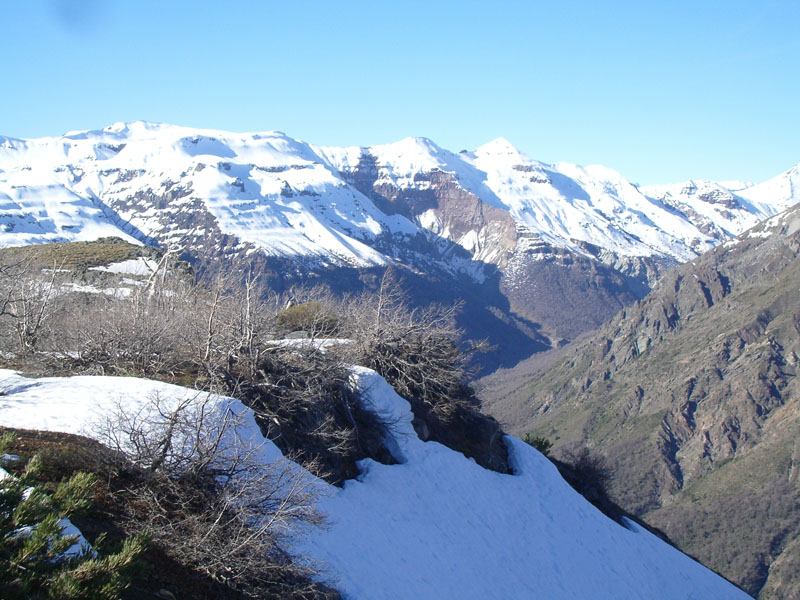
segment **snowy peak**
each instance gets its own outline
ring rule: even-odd
[[[431,140],[425,137],[413,136],[392,143],[372,146],[368,148],[377,154],[383,154],[389,156],[434,156],[446,152]]]
[[[696,225],[700,231],[714,238],[717,242],[723,241],[752,227],[759,222],[788,208],[800,200],[800,171],[797,166],[784,173],[763,183],[755,185],[738,182],[715,182],[703,180],[691,180],[678,184],[642,187],[641,191],[648,196],[661,202],[682,214]]]
[[[499,137],[477,148],[472,154],[476,156],[504,156],[522,160],[529,161],[528,157],[522,153],[506,139],[502,137]]]
[[[687,260],[800,199],[800,170],[796,167],[764,184],[733,190],[709,181],[638,189],[618,173],[605,167],[538,163],[500,137],[470,152],[455,154],[424,137],[409,137],[394,143],[364,147],[317,147],[278,132],[238,133],[135,121],[113,124],[103,129],[30,140],[0,138],[0,246],[49,241],[68,241],[115,229],[142,241],[251,252],[260,251],[273,256],[313,257],[333,264],[380,265],[397,259],[396,250],[388,251],[387,240],[400,245],[409,237],[432,235],[461,246],[473,259],[503,266],[515,248],[515,228],[556,248],[582,253],[589,244],[615,256]]]
[[[140,120],[126,122],[117,122],[105,127],[102,131],[122,137],[141,137],[143,132],[153,132],[160,131],[166,128],[173,128],[177,127],[166,124],[151,122]]]
[[[750,186],[737,192],[742,197],[760,206],[787,208],[797,202],[800,197],[800,163],[780,175],[760,184]]]
[[[414,175],[435,170],[449,170],[456,159],[453,153],[441,148],[429,139],[420,137],[411,137],[389,144],[372,146],[367,149],[370,154],[375,157],[377,165],[387,176],[396,181],[408,181],[409,177],[412,181]]]

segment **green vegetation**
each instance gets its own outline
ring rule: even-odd
[[[527,432],[523,438],[524,441],[546,456],[547,456],[552,448],[553,444],[551,441],[543,436],[536,435],[532,432]]]
[[[97,476],[83,472],[75,472],[67,479],[45,486],[38,483],[42,473],[43,459],[35,454],[15,476],[6,476],[0,488],[0,597],[9,600],[47,598],[70,599],[116,599],[129,586],[138,566],[138,559],[145,548],[145,537],[140,535],[127,538],[117,552],[102,553],[102,539],[97,540],[93,550],[73,548],[77,541],[76,536],[63,534],[63,519],[79,516],[89,510],[93,502],[93,493],[98,484]],[[5,453],[16,437],[6,432],[0,441],[0,454]]]
[[[102,238],[94,241],[44,244],[0,249],[0,260],[7,263],[12,263],[22,261],[30,261],[34,267],[47,268],[55,267],[77,271],[84,270],[93,267],[106,265],[142,256],[153,256],[158,252],[152,248],[130,244],[119,238]]]
[[[341,330],[341,322],[339,317],[317,300],[307,302],[287,307],[276,314],[276,321],[279,327],[287,333],[302,331],[312,337],[333,337]]]
[[[17,430],[6,448],[21,458],[7,465],[24,487],[34,486],[54,507],[62,507],[64,498],[76,497],[79,510],[66,513],[99,554],[83,557],[94,561],[76,570],[77,561],[62,561],[68,575],[75,570],[84,585],[75,596],[68,595],[64,588],[53,588],[61,595],[37,595],[28,587],[20,597],[1,587],[3,598],[73,598],[107,598],[94,589],[105,585],[112,597],[127,600],[152,597],[163,588],[178,597],[222,599],[265,598],[277,600],[284,598],[322,599],[338,597],[335,592],[309,581],[307,571],[295,567],[276,542],[293,529],[284,516],[294,519],[317,518],[306,489],[298,486],[281,510],[262,500],[270,492],[265,488],[279,480],[281,472],[256,466],[243,455],[237,455],[237,474],[246,476],[247,487],[227,488],[224,502],[217,485],[211,485],[203,463],[216,454],[208,444],[181,463],[191,468],[176,470],[175,454],[156,469],[146,455],[119,450],[79,436],[58,433]],[[107,443],[114,447],[113,439],[130,434],[130,419],[121,423],[110,420]],[[232,511],[229,503],[238,488],[240,496],[259,498],[259,508],[253,513],[246,503],[234,503],[240,508]],[[183,418],[180,426],[201,427],[211,433],[216,424]],[[249,526],[266,509],[271,526],[253,530]],[[103,579],[106,564],[114,566],[120,577],[114,580]],[[60,491],[72,481],[78,481],[80,494],[66,494]],[[134,562],[123,561],[129,550],[136,550]],[[148,427],[148,437],[166,430]],[[92,494],[82,495],[89,486]]]

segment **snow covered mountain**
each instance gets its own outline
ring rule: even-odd
[[[390,264],[462,289],[458,297],[474,296],[476,306],[488,306],[507,323],[523,321],[525,331],[541,331],[553,344],[594,327],[628,303],[644,296],[661,271],[693,257],[800,200],[800,171],[797,167],[759,186],[702,182],[640,189],[607,167],[541,163],[528,157],[500,138],[471,152],[451,153],[425,138],[409,138],[390,144],[367,147],[320,147],[293,139],[279,132],[240,134],[134,121],[52,138],[22,140],[0,137],[0,246],[93,239],[113,235],[144,243],[178,247],[192,260],[244,257],[266,261],[276,273],[319,271],[334,267],[383,268]],[[498,324],[483,327],[491,333]]]
[[[387,465],[362,460],[360,477],[337,489],[319,480],[319,508],[329,517],[330,527],[308,531],[295,549],[325,571],[328,582],[350,599],[519,598],[578,598],[619,599],[661,598],[746,599],[747,594],[648,532],[630,522],[626,528],[610,520],[570,488],[550,462],[530,446],[508,436],[506,440],[515,474],[507,475],[491,472],[436,442],[422,442],[414,432],[409,404],[373,371],[357,368],[354,372],[372,409],[393,420],[387,442],[399,464]],[[82,377],[29,379],[7,370],[0,370],[0,425],[80,434],[106,410],[141,410],[156,393],[163,401],[191,398],[198,392],[169,384],[130,377]],[[259,441],[264,462],[285,461],[275,445],[263,438],[249,410],[232,398],[217,398],[227,409],[243,416],[238,438],[248,445]]]
[[[50,241],[86,240],[121,229],[133,238],[175,244],[210,235],[209,228],[272,255],[316,256],[361,266],[389,262],[394,257],[375,248],[380,235],[413,236],[425,229],[458,243],[481,261],[501,263],[518,237],[511,232],[504,248],[485,244],[487,234],[475,220],[472,228],[453,227],[453,206],[442,206],[443,187],[473,198],[488,224],[499,220],[556,247],[582,252],[587,243],[622,256],[661,256],[683,261],[800,200],[800,167],[758,186],[727,188],[715,182],[698,182],[638,189],[613,170],[599,166],[549,165],[530,159],[501,137],[471,152],[452,153],[423,138],[409,138],[385,146],[337,148],[312,146],[278,132],[239,134],[141,122],[115,124],[104,129],[31,140],[0,138],[0,242],[3,246]]]
[[[789,207],[800,199],[800,165],[796,165],[785,173],[758,185],[740,182],[687,181],[679,184],[642,187],[641,191],[649,197],[658,200],[678,211],[689,219],[703,232],[719,241],[739,234],[771,216]]]

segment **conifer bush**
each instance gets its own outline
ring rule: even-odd
[[[93,474],[78,472],[60,483],[52,494],[35,483],[42,460],[36,456],[27,463],[23,472],[17,478],[1,471],[0,492],[0,597],[5,600],[54,598],[67,599],[114,600],[127,588],[137,567],[137,558],[145,549],[146,541],[144,536],[133,536],[125,540],[119,552],[102,555],[95,550],[76,547],[77,536],[64,534],[64,519],[80,514],[90,507],[97,480]],[[0,441],[0,455],[14,438],[6,434]]]
[[[523,441],[530,445],[547,457],[553,445],[551,441],[544,437],[533,434],[533,432],[527,432],[523,438]]]
[[[297,331],[303,331],[308,333],[310,337],[328,337],[336,335],[341,327],[340,319],[319,301],[313,300],[287,307],[277,313],[276,321],[280,329],[286,333],[291,333]]]

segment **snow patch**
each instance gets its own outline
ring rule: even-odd
[[[158,264],[155,260],[143,257],[139,257],[103,266],[92,267],[88,270],[96,271],[120,274],[143,276],[149,275],[157,269]]]
[[[523,442],[507,436],[514,476],[504,475],[486,470],[436,442],[421,442],[412,428],[410,407],[381,377],[365,369],[354,370],[368,403],[390,426],[391,450],[402,464],[389,466],[363,460],[361,476],[321,501],[321,508],[333,517],[331,528],[312,533],[300,547],[303,552],[330,565],[338,587],[349,598],[379,599],[492,598],[689,598],[718,599],[749,598],[746,594],[649,533],[637,528],[627,529],[608,519],[571,489],[548,459]]]

